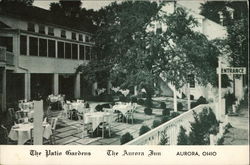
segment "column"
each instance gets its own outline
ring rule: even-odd
[[[59,93],[59,75],[60,74],[57,73],[53,74],[53,78],[52,85],[53,93],[54,95],[58,95]]]
[[[187,89],[188,87],[187,91],[188,90],[187,95],[187,99],[188,105],[187,103],[188,107],[187,107],[189,111],[191,108],[190,95],[190,83],[186,84],[188,85]]]
[[[1,108],[3,113],[6,109],[6,70],[5,68],[1,68],[1,76],[0,74],[1,78],[0,76],[1,82],[0,81],[1,86],[0,95],[1,100],[0,101],[1,101],[0,105],[1,103]]]
[[[134,95],[137,96],[138,94],[137,86],[134,86]]]
[[[111,94],[110,93],[112,86],[111,80],[108,80],[107,85],[107,94]]]
[[[74,97],[77,98],[75,99],[80,98],[80,73],[78,73],[75,77],[74,91]]]
[[[174,108],[174,112],[177,112],[177,92],[175,86],[174,86],[173,90],[174,88],[173,93],[173,98],[174,96],[173,100]]]
[[[95,96],[96,96],[97,84],[97,82],[94,82],[92,85],[92,95]]]
[[[31,96],[31,85],[30,81],[32,80],[30,80],[31,76],[30,73],[25,73],[24,77],[25,75],[24,79],[25,79],[24,83],[25,97],[26,100],[30,100],[31,98],[30,94]]]

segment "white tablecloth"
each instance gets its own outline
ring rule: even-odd
[[[90,111],[90,109],[89,108],[85,108],[85,104],[84,103],[80,103],[74,102],[72,103],[70,103],[70,108],[71,110],[75,109],[76,110],[80,113],[86,113]]]
[[[21,145],[23,144],[31,138],[30,130],[33,128],[33,123],[29,123],[25,124],[21,123],[23,124],[18,124],[19,127],[17,128],[16,129],[14,125],[11,129],[8,137],[13,140],[18,142],[19,145]],[[43,124],[43,129],[44,127],[43,133],[43,137],[47,139],[49,139],[49,138],[52,134],[51,125],[47,123]]]
[[[84,123],[92,123],[92,127],[94,131],[98,126],[101,123],[105,120],[106,121],[104,122],[111,123],[114,118],[112,117],[114,117],[113,114],[109,113],[101,112],[91,112],[89,113],[85,113],[84,116]],[[104,118],[105,116],[105,119]]]
[[[124,115],[130,110],[133,108],[132,105],[128,104],[121,104],[119,105],[115,105],[113,106],[113,110],[118,110],[119,111]]]

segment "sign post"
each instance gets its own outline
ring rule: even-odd
[[[217,73],[218,75],[218,89],[219,87],[218,92],[219,92],[218,105],[218,120],[222,119],[221,118],[222,106],[222,100],[221,95],[222,97],[221,81],[221,75],[224,74],[233,74],[231,75],[238,74],[246,74],[246,68],[244,67],[226,67],[222,68],[221,63],[221,58],[219,58],[218,63]]]

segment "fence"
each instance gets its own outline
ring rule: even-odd
[[[9,65],[14,65],[14,54],[5,50],[7,49],[4,47],[0,47],[0,62],[3,62]]]
[[[215,108],[214,104],[202,104],[184,113],[165,123],[153,129],[148,132],[129,142],[124,145],[158,145],[160,142],[161,138],[164,133],[168,136],[168,141],[169,145],[176,145],[177,143],[177,137],[179,133],[180,126],[182,126],[189,132],[191,128],[190,122],[192,122],[194,121],[193,112],[200,113],[203,109],[204,108],[209,108],[209,107],[214,110]]]

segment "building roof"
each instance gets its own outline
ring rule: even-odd
[[[43,24],[48,24],[61,26],[81,31],[86,32],[92,33],[94,31],[94,27],[93,25],[85,24],[87,23],[83,19],[66,17],[67,16],[60,16],[56,15],[50,11],[45,9],[40,8],[35,6],[9,6],[11,5],[6,6],[0,5],[0,15],[4,15],[12,17],[21,19],[26,21],[30,21]]]
[[[9,26],[4,23],[0,21],[0,28],[11,28]]]

